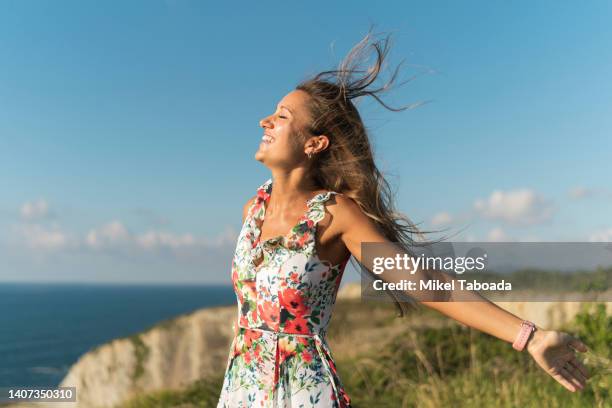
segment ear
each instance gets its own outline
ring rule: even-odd
[[[305,145],[306,152],[312,152],[314,155],[321,152],[328,148],[330,142],[328,137],[325,135],[314,136],[309,138]]]

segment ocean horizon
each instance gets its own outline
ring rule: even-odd
[[[102,283],[0,282],[0,387],[23,386],[57,387],[79,357],[95,347],[117,338],[128,336],[142,331],[162,321],[203,308],[226,305],[235,305],[236,300],[233,288],[229,285],[144,283]]]

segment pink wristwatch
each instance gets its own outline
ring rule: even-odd
[[[517,337],[512,346],[518,351],[522,351],[525,347],[532,332],[536,330],[535,324],[529,321],[524,320],[521,324],[521,329]]]

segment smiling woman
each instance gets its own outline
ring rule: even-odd
[[[390,87],[397,73],[397,68],[390,81],[379,88],[370,89],[378,78],[388,50],[388,39],[371,42],[373,36],[369,33],[349,54],[337,70],[323,72],[299,84],[296,89],[283,97],[273,113],[259,121],[264,133],[254,158],[270,169],[272,175],[244,205],[243,222],[232,264],[231,276],[238,303],[234,337],[228,359],[218,407],[350,407],[351,401],[338,374],[326,335],[337,293],[347,261],[352,257],[371,271],[372,267],[362,257],[361,242],[396,243],[407,252],[415,237],[424,237],[407,217],[395,210],[389,186],[375,164],[367,132],[352,99],[370,95],[388,109],[401,110],[388,107],[377,95]],[[457,320],[513,344],[519,351],[527,347],[537,363],[565,387],[573,391],[583,387],[587,374],[571,347],[584,351],[586,346],[567,334],[541,330],[472,293],[469,302],[435,302],[415,299]],[[421,281],[450,280],[447,276],[419,269],[413,276]],[[375,64],[364,69],[360,67],[367,50],[374,50]],[[454,290],[450,290],[449,299],[453,298]],[[400,313],[404,304],[397,303]]]

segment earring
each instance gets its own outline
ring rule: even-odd
[[[308,159],[311,159],[312,157],[312,152],[308,152],[307,155]]]

